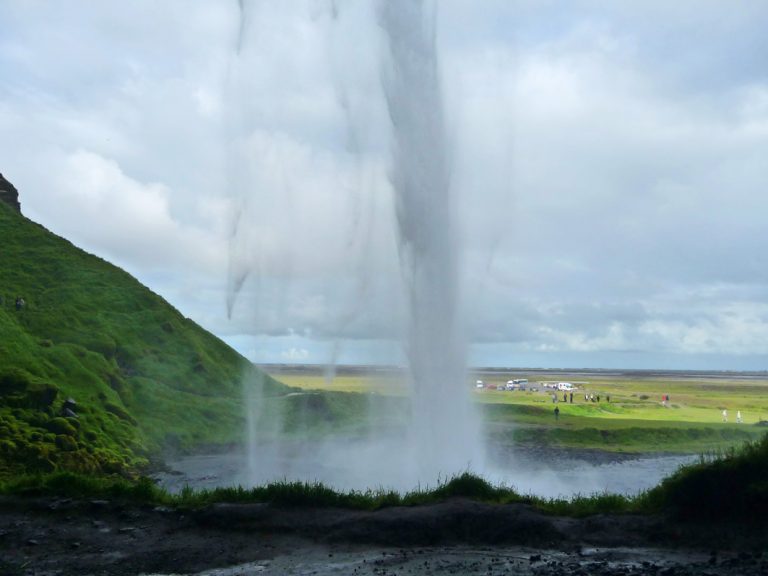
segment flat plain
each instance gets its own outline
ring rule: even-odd
[[[703,453],[722,450],[762,436],[768,429],[768,373],[643,372],[638,371],[564,371],[484,369],[472,371],[466,378],[466,392],[481,410],[488,434],[499,442],[521,445],[603,450],[617,452],[654,452]],[[317,390],[407,398],[408,384],[402,371],[395,369],[338,368],[332,371],[318,367],[273,367],[267,367],[268,372],[281,382],[304,391]],[[513,379],[528,379],[528,390],[498,390]],[[575,388],[572,402],[570,394],[551,388],[560,382],[570,382]]]

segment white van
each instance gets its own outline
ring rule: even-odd
[[[506,390],[527,390],[528,380],[526,379],[515,379],[507,381],[506,386]]]

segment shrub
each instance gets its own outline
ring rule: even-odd
[[[51,407],[58,395],[59,390],[54,384],[40,384],[29,388],[27,395],[27,407],[34,408],[41,410]]]
[[[55,441],[57,448],[62,451],[74,451],[78,449],[78,446],[76,440],[70,436],[62,434],[63,435],[57,435]]]
[[[22,391],[27,389],[31,383],[30,376],[26,371],[13,367],[15,368],[10,368],[0,374],[0,393],[7,394]]]
[[[135,425],[137,424],[136,420],[123,408],[113,403],[105,403],[105,410],[123,420]]]
[[[0,439],[0,454],[13,454],[16,450],[16,444],[12,441],[8,439]]]
[[[62,417],[58,417],[51,420],[45,424],[45,428],[56,435],[63,435],[74,436],[78,433],[76,429],[68,419]]]

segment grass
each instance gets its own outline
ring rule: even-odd
[[[685,467],[666,479],[658,486],[645,494],[643,504],[647,509],[668,510],[683,520],[733,521],[764,525],[768,520],[768,436],[760,441],[746,444],[739,448],[703,458],[700,463]]]
[[[218,503],[267,503],[284,507],[336,507],[349,509],[374,510],[397,506],[418,506],[442,502],[450,498],[462,498],[494,504],[524,503],[532,505],[548,513],[582,516],[598,513],[636,511],[632,498],[614,495],[600,495],[567,499],[547,499],[521,495],[510,488],[492,485],[482,478],[469,473],[460,474],[439,483],[437,487],[419,489],[403,494],[385,489],[340,492],[321,483],[281,481],[247,489],[240,486],[234,487],[197,490],[187,487],[177,493],[169,493],[146,477],[131,481],[121,477],[94,477],[71,472],[56,472],[43,475],[26,475],[0,483],[0,494],[27,497],[55,496],[82,499],[106,499],[145,504],[162,505],[181,508],[199,508]]]
[[[768,378],[744,381],[727,378],[665,377],[642,378],[622,376],[600,377],[590,376],[591,381],[574,394],[574,404],[559,402],[560,416],[555,422],[550,391],[526,392],[510,392],[485,389],[472,391],[472,397],[481,410],[488,434],[495,442],[519,445],[539,445],[578,449],[592,449],[632,453],[649,452],[698,453],[715,449],[723,449],[761,438],[766,429],[753,424],[768,418]],[[283,381],[305,390],[341,390],[372,394],[377,398],[403,399],[408,391],[401,376],[394,372],[385,375],[343,374],[331,378],[303,371],[274,374]],[[487,385],[504,384],[508,379],[527,376],[532,383],[543,376],[511,373],[484,378]],[[584,402],[584,393],[600,394],[601,402]],[[584,376],[561,374],[556,377],[562,380],[584,380]],[[722,408],[729,410],[730,423],[722,423]],[[744,422],[739,425],[734,422],[738,410],[742,412]],[[669,395],[671,400],[666,406],[661,403],[661,395]]]
[[[305,390],[311,390],[327,392],[368,393],[390,396],[406,396],[408,389],[403,379],[394,374],[373,376],[362,374],[351,375],[343,374],[326,375],[301,373],[299,374],[288,371],[272,374],[275,378],[288,386]]]
[[[242,404],[243,375],[251,374],[245,385],[262,388],[268,397],[287,394],[291,390],[256,370],[243,357],[189,319],[122,270],[79,249],[0,203],[0,450],[0,476],[22,472],[72,470],[88,473],[138,473],[160,449],[188,450],[195,446],[231,444],[240,441],[246,424]],[[61,423],[62,403],[69,397],[76,399],[78,418]],[[25,298],[26,306],[19,310],[14,306],[17,295]]]
[[[485,404],[483,409],[489,432],[499,442],[513,443],[519,445],[542,445],[581,449],[595,449],[630,453],[653,452],[695,453],[737,445],[743,442],[757,439],[765,433],[765,429],[757,426],[703,422],[692,420],[654,420],[637,418],[629,411],[621,418],[603,418],[593,415],[579,415],[578,408],[559,404],[561,412],[559,419],[555,421],[551,407],[508,404]]]

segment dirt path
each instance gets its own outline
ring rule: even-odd
[[[660,518],[631,516],[600,516],[579,520],[546,516],[526,506],[493,506],[458,499],[434,505],[367,512],[332,509],[281,509],[266,505],[218,505],[195,511],[181,511],[100,501],[38,500],[0,498],[0,575],[63,575],[203,574],[214,576],[257,574],[351,574],[360,575],[411,574],[531,574],[551,575],[654,574],[669,576],[676,574],[768,574],[768,556],[760,555],[761,543],[730,530],[730,538],[720,530],[675,526]]]

